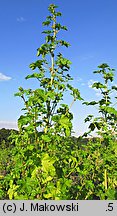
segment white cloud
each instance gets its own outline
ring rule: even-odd
[[[113,83],[115,82],[111,83],[114,84],[112,85],[117,87],[117,83]]]
[[[101,92],[100,89],[94,89],[96,93],[97,98],[98,97],[101,96]]]
[[[82,61],[86,61],[94,58],[94,55],[89,53],[89,54],[84,55],[80,56],[80,60]]]
[[[87,85],[85,83],[81,83],[82,87],[83,86]]]
[[[77,81],[80,82],[82,81],[82,78],[78,78]]]
[[[92,88],[92,85],[96,82],[98,82],[91,79],[88,81],[88,87],[91,88]]]
[[[18,17],[17,19],[18,20],[16,21],[21,23],[26,21],[26,19],[25,18],[21,16],[22,17]]]
[[[82,78],[78,78],[77,81],[77,83],[78,81],[80,85],[81,84],[83,86],[87,85],[85,83],[85,81],[84,83]]]
[[[17,130],[18,129],[17,122],[13,121],[0,121],[0,130],[1,128],[12,129],[16,129]]]
[[[6,81],[11,79],[12,78],[1,73],[0,74],[0,81]]]
[[[91,88],[92,88],[92,86],[96,81],[97,83],[97,81],[90,79],[88,82],[88,87]],[[100,89],[93,88],[93,89],[96,93],[96,95],[98,98],[101,94],[101,93]]]

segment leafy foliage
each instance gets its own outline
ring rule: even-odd
[[[73,199],[117,199],[117,149],[116,145],[117,113],[116,109],[112,106],[110,95],[112,91],[117,91],[116,86],[108,87],[108,81],[113,82],[113,72],[106,63],[99,66],[99,70],[94,72],[101,74],[104,79],[104,83],[94,83],[92,87],[101,90],[102,95],[102,99],[98,101],[84,102],[87,105],[99,105],[99,112],[103,116],[95,118],[93,115],[88,115],[84,122],[90,122],[89,128],[90,132],[96,129],[98,130],[100,137],[91,139],[82,137],[76,138],[71,137],[73,115],[70,110],[73,104],[77,100],[83,100],[78,89],[74,88],[70,83],[72,79],[68,72],[70,68],[71,62],[64,57],[62,53],[57,53],[57,48],[62,46],[69,47],[69,43],[57,37],[60,30],[67,30],[66,26],[63,26],[57,22],[57,17],[63,15],[56,10],[57,6],[53,4],[48,7],[50,14],[43,23],[43,26],[50,28],[42,32],[45,34],[45,43],[40,46],[37,50],[37,55],[39,60],[30,64],[30,68],[33,70],[32,74],[27,75],[25,79],[36,79],[39,84],[39,88],[35,89],[25,89],[19,86],[19,91],[14,95],[21,97],[24,103],[23,113],[18,120],[18,125],[19,129],[18,134],[13,131],[9,138],[10,145],[14,143],[13,148],[6,149],[2,143],[0,153],[3,154],[1,167],[2,171],[0,175],[1,182],[0,191],[0,199],[14,199],[18,200],[37,199],[41,200],[46,199],[56,200]],[[65,91],[69,91],[74,100],[68,105],[63,103],[64,95]],[[112,133],[115,132],[113,140]]]
[[[116,93],[117,89],[116,86],[110,85],[109,81],[110,82],[112,83],[114,79],[114,69],[111,69],[107,64],[103,64],[97,67],[101,70],[94,71],[94,73],[99,74],[101,75],[104,81],[103,83],[97,82],[95,82],[92,86],[92,88],[100,89],[100,90],[102,97],[99,101],[83,102],[83,104],[90,105],[98,105],[99,109],[100,116],[92,119],[94,120],[90,123],[89,128],[90,129],[88,133],[86,134],[89,134],[96,129],[97,129],[98,136],[99,135],[105,139],[108,139],[105,137],[111,137],[115,140],[116,140],[117,130],[117,111],[113,104],[112,105],[111,97],[112,92],[115,96],[115,101],[116,99]],[[93,116],[89,115],[85,120],[85,122],[90,121]],[[111,136],[108,135],[112,134],[111,135]],[[115,91],[115,95],[114,93]],[[116,106],[116,103],[115,104]]]

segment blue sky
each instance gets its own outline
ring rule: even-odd
[[[18,118],[21,114],[21,108],[23,108],[23,104],[20,98],[14,97],[14,93],[18,91],[18,87],[21,86],[27,88],[35,87],[35,82],[25,80],[25,76],[30,73],[29,64],[37,60],[36,53],[38,48],[44,41],[44,35],[40,34],[43,30],[42,23],[48,14],[48,7],[51,2],[59,6],[58,10],[62,12],[62,17],[60,18],[60,22],[68,27],[68,31],[61,33],[62,37],[72,45],[67,49],[61,50],[65,57],[72,61],[70,73],[74,79],[73,85],[79,89],[82,97],[86,100],[99,100],[99,94],[90,88],[91,83],[96,80],[100,80],[100,78],[92,73],[102,63],[108,63],[110,67],[117,69],[117,11],[116,13],[117,4],[117,0],[74,0],[70,1],[66,0],[61,1],[59,0],[8,0],[0,1],[0,27],[1,31],[0,36],[0,98],[1,102],[0,107],[0,128],[4,127],[9,128],[16,128],[16,123]],[[84,119],[88,114],[97,113],[97,111],[91,107],[85,107],[78,100],[71,109],[74,115],[73,125],[76,135],[80,134],[85,131],[87,127],[84,123]],[[70,104],[71,99],[68,95],[65,99],[66,103]],[[117,75],[115,71],[115,80],[114,84],[117,84]]]

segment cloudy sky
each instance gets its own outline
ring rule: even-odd
[[[37,87],[35,82],[25,80],[25,76],[31,73],[29,68],[29,64],[37,60],[36,53],[38,48],[44,41],[44,36],[40,33],[44,30],[42,24],[48,14],[48,10],[47,9],[50,3],[54,3],[59,6],[59,11],[61,11],[63,15],[60,22],[68,27],[68,31],[61,34],[62,37],[71,44],[71,47],[61,51],[68,59],[72,61],[72,64],[70,72],[73,78],[74,78],[73,85],[79,89],[82,97],[86,100],[98,100],[100,96],[99,92],[92,90],[90,85],[95,81],[100,80],[100,77],[93,74],[93,71],[97,69],[97,66],[103,63],[108,63],[113,68],[117,69],[117,14],[116,10],[117,6],[117,0],[74,0],[70,1],[66,0],[16,0],[5,0],[0,2],[0,27],[1,31],[0,36],[0,101],[1,99],[0,107],[0,128],[4,127],[9,128],[17,128],[17,120],[21,113],[21,108],[23,108],[23,104],[21,99],[17,97],[14,97],[14,93],[17,92],[19,86],[26,88]],[[84,118],[89,114],[97,114],[97,110],[95,108],[83,106],[80,102],[76,102],[72,108],[72,112],[74,113],[74,120],[73,122],[75,133],[80,134],[85,131],[87,126],[84,123]],[[64,101],[69,104],[71,99],[68,95]],[[117,82],[117,75],[115,71],[115,85]]]

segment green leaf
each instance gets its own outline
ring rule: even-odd
[[[106,89],[107,88],[106,85],[104,85],[99,82],[95,82],[92,86],[92,88],[100,89],[101,88]]]
[[[42,25],[45,26],[49,26],[51,22],[52,21],[47,20],[43,22]]]
[[[40,48],[37,49],[37,56],[43,55],[42,56],[44,59],[45,55],[47,55],[49,51],[49,44],[45,43],[47,44],[42,44]]]
[[[49,199],[51,198],[53,194],[51,193],[47,193],[49,194],[44,194],[44,198]]]
[[[91,119],[95,116],[91,115],[88,115],[85,119],[84,121],[86,122],[91,121]]]
[[[43,141],[44,140],[46,142],[51,142],[51,140],[50,136],[49,136],[45,134],[44,133],[41,137]]]
[[[46,179],[42,180],[43,185],[44,184],[52,180],[54,178],[51,176],[47,176]],[[47,198],[46,196],[45,198]]]
[[[54,38],[52,38],[54,37],[49,35],[47,36],[46,36],[45,40],[46,38],[46,43],[50,42],[51,41],[52,42]]]
[[[89,126],[89,128],[92,130],[90,131],[94,131],[96,126],[94,123],[91,123]]]
[[[54,32],[51,30],[46,30],[41,33],[48,34],[52,34]]]
[[[105,69],[105,68],[109,68],[108,64],[106,63],[104,63],[100,65],[99,64],[98,68]]]
[[[61,26],[61,30],[62,29],[67,31],[68,30],[66,26]]]
[[[67,137],[70,136],[72,125],[72,124],[69,118],[64,115],[63,114],[59,120],[59,122],[60,128],[64,128],[65,134]]]
[[[36,64],[35,63],[31,63],[29,67],[33,70],[36,68]]]
[[[113,115],[117,116],[117,110],[114,108],[113,107],[101,106],[100,108],[106,112],[110,114],[115,114]]]
[[[56,8],[57,8],[59,7],[54,4],[50,4],[48,8],[49,11],[53,14],[54,14]]]
[[[34,92],[34,96],[38,98],[39,100],[46,101],[47,97],[45,91],[42,89],[36,89]]]
[[[21,127],[24,125],[27,125],[29,122],[30,124],[31,118],[32,117],[26,116],[21,115],[18,120],[18,126]]]
[[[109,79],[111,82],[114,80],[114,76],[113,78],[114,74],[111,72],[112,73],[109,72],[104,74],[104,78],[106,81],[106,83]]]
[[[112,86],[112,90],[113,89],[117,91],[117,86]]]
[[[42,69],[43,63],[45,63],[45,60],[39,60],[35,62],[30,64],[29,67],[33,70],[37,68]]]
[[[95,105],[99,103],[95,101],[90,101],[92,102],[83,102],[83,104],[88,105]]]
[[[56,15],[57,16],[62,16],[62,13],[61,12],[57,12]]]
[[[42,170],[45,172],[50,174],[50,176],[54,176],[55,174],[55,169],[53,165],[55,161],[54,159],[50,157],[47,153],[44,153],[42,159]]]
[[[7,193],[9,195],[9,199],[12,200],[14,196],[15,191],[19,188],[19,185],[17,185],[13,184],[13,180],[10,180],[10,187]]]
[[[116,190],[113,188],[108,188],[106,192],[107,199],[110,200],[115,200],[116,198]]]
[[[21,87],[19,87],[19,91],[24,92],[24,89]]]
[[[18,92],[14,94],[14,96],[18,96],[21,97],[22,96],[22,92]]]
[[[38,73],[34,73],[30,75],[27,75],[25,78],[25,79],[36,78],[38,79],[44,77],[44,73],[42,72]]]
[[[60,45],[68,47],[71,45],[69,43],[63,40],[60,40]]]
[[[28,145],[27,148],[28,150],[32,151],[34,149],[34,145]]]

